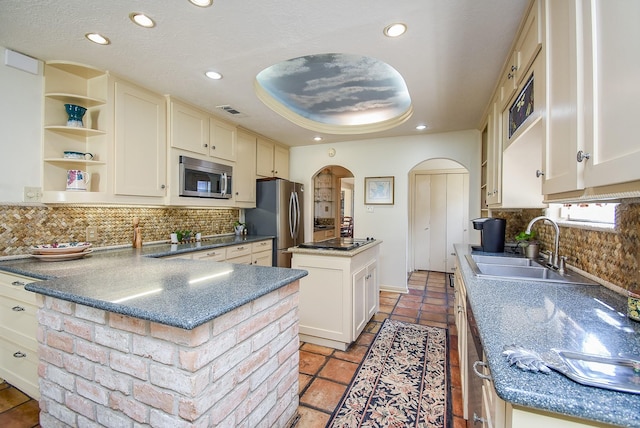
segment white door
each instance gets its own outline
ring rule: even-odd
[[[414,260],[413,268],[417,270],[429,270],[443,272],[452,272],[455,265],[454,244],[468,242],[468,174],[464,173],[415,174],[413,204],[412,244]]]
[[[413,215],[412,235],[414,262],[414,269],[419,270],[429,270],[431,232],[430,229],[430,203],[431,175],[421,175],[415,175],[413,203],[414,210]]]

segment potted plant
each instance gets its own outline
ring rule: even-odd
[[[242,235],[245,228],[245,223],[239,222],[241,221],[236,221],[234,224],[234,228],[236,236],[237,235]]]
[[[536,234],[534,230],[528,233],[524,231],[520,231],[515,237],[516,241],[518,242],[518,246],[523,247],[525,252],[526,257],[534,260],[538,258],[539,250],[539,242],[535,238]]]

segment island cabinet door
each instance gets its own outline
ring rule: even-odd
[[[377,260],[373,260],[367,264],[367,273],[366,277],[367,281],[365,285],[366,320],[365,324],[376,314],[379,308],[379,286],[377,274]]]
[[[352,337],[355,341],[363,330],[367,322],[367,286],[368,278],[367,267],[363,266],[362,268],[356,271],[353,275],[353,330]]]

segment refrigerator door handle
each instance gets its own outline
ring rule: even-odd
[[[294,215],[295,213],[295,204],[294,206],[295,193],[291,192],[290,196],[289,205],[289,230],[291,238],[293,239],[294,237],[295,223],[294,225],[295,219]]]
[[[300,215],[301,213],[300,208],[299,197],[297,192],[294,192],[295,198],[296,217],[295,228],[295,233],[294,238],[297,238],[299,234],[300,224]]]

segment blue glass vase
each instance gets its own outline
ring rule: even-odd
[[[86,112],[86,108],[77,105],[71,104],[65,104],[65,108],[68,115],[67,126],[72,127],[83,127],[83,117]]]

